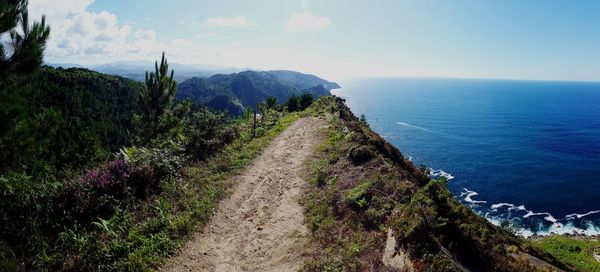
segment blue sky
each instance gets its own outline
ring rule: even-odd
[[[47,14],[53,32],[46,55],[46,61],[94,64],[122,60],[155,60],[163,50],[172,62],[206,64],[263,69],[290,69],[313,73],[336,80],[353,77],[388,76],[431,76],[454,77],[568,80],[600,80],[600,1],[475,1],[471,0],[445,1],[422,0],[418,1],[282,0],[229,0],[207,1],[177,0],[29,0],[33,16]]]

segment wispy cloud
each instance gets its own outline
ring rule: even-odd
[[[285,20],[286,28],[290,31],[295,31],[293,32],[302,31],[311,31],[320,29],[324,28],[328,26],[332,23],[330,18],[325,16],[321,17],[316,16],[309,12],[298,12],[300,13],[295,13],[291,15]]]
[[[224,17],[220,16],[218,17],[208,18],[206,19],[204,24],[208,26],[231,27],[253,27],[257,26],[257,24],[247,19],[247,17],[246,16]]]
[[[209,32],[207,33],[200,33],[196,34],[196,37],[201,38],[206,38],[215,37],[218,35],[214,32]]]

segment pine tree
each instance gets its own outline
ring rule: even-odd
[[[47,120],[40,122],[44,117],[53,116],[53,113],[44,109],[34,112],[32,108],[32,88],[30,84],[29,76],[38,69],[43,60],[43,53],[51,29],[46,25],[44,15],[41,22],[35,22],[30,27],[27,9],[28,5],[27,0],[0,0],[0,35],[9,38],[0,43],[0,151],[0,169],[18,162],[15,157],[24,153],[19,147],[25,146],[32,147],[33,137],[29,131],[34,130],[36,124],[48,124]],[[17,150],[18,153],[9,151],[10,149]]]
[[[264,101],[264,103],[267,109],[277,109],[279,106],[279,104],[275,97],[271,96]]]
[[[177,87],[176,81],[173,79],[174,71],[169,74],[168,64],[164,52],[160,64],[155,61],[155,72],[146,73],[145,83],[142,87],[139,100],[140,107],[142,114],[134,117],[138,144],[145,145],[150,143],[154,140],[166,140],[171,139],[176,136],[181,130],[182,122],[190,107],[189,102],[174,104]]]
[[[300,110],[303,110],[309,107],[313,102],[313,98],[311,94],[309,93],[303,93],[299,98],[299,104]]]
[[[297,111],[300,107],[299,102],[299,97],[295,95],[291,95],[293,96],[289,97],[285,104],[285,106],[288,112],[293,112]]]
[[[45,16],[42,16],[41,22],[34,22],[30,27],[27,8],[28,4],[28,0],[0,0],[0,34],[4,34],[8,33],[9,39],[7,44],[0,43],[0,81],[3,81],[12,76],[26,74],[33,72],[43,63],[43,52],[46,46],[46,42],[49,37],[50,29],[45,22]]]
[[[361,114],[360,118],[360,122],[364,123],[362,124],[367,124],[367,120],[365,115],[363,114]]]
[[[17,23],[17,19],[25,8],[23,5],[25,1],[0,0],[0,33],[4,33],[16,27]]]

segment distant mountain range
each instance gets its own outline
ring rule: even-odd
[[[330,90],[340,88],[338,84],[318,77],[314,75],[285,70],[259,71],[248,68],[242,69],[211,65],[196,64],[192,65],[187,65],[175,63],[170,63],[169,68],[175,71],[174,76],[178,83],[177,100],[189,99],[194,102],[216,110],[224,110],[233,115],[240,115],[248,107],[255,108],[257,104],[272,96],[276,98],[281,104],[293,95],[300,95],[304,93],[309,93],[316,97],[330,94]],[[102,73],[120,76],[138,81],[144,81],[146,71],[153,69],[155,63],[147,61],[122,61],[99,65],[92,65],[88,66],[70,63],[47,63],[46,65],[57,68],[84,68]]]
[[[146,71],[153,71],[154,67],[154,62],[146,61],[120,61],[98,65],[83,65],[71,63],[47,63],[46,65],[57,68],[59,67],[66,68],[85,68],[102,73],[121,76],[138,81],[144,81]],[[253,70],[249,68],[234,68],[222,66],[205,64],[187,64],[169,63],[169,68],[175,70],[175,79],[179,82],[195,77],[208,77],[217,74],[227,74],[239,72],[246,70]]]
[[[340,87],[337,83],[328,81],[311,74],[306,74],[298,72],[286,70],[272,70],[267,73],[274,75],[279,79],[283,81],[291,84],[295,87],[302,90],[312,88],[316,86],[322,85],[327,91],[340,88]]]
[[[197,103],[202,104],[214,109],[221,110],[226,110],[233,115],[239,115],[248,107],[255,108],[257,104],[272,96],[276,98],[279,103],[284,103],[287,99],[293,95],[300,95],[303,93],[309,93],[316,97],[326,95],[330,95],[330,89],[341,88],[337,83],[331,82],[309,74],[305,74],[293,71],[283,71],[245,71],[226,75],[222,74],[214,75],[207,78],[194,78],[178,83],[177,99],[189,99]]]

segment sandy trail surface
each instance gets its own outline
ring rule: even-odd
[[[322,140],[319,128],[324,126],[327,121],[313,117],[307,117],[298,120],[279,135],[273,141],[237,179],[237,183],[230,197],[221,202],[217,211],[205,228],[199,233],[185,246],[180,254],[170,259],[161,270],[166,271],[295,271],[303,266],[303,251],[308,242],[308,230],[304,224],[303,209],[299,202],[305,183],[301,177],[304,162]]]

